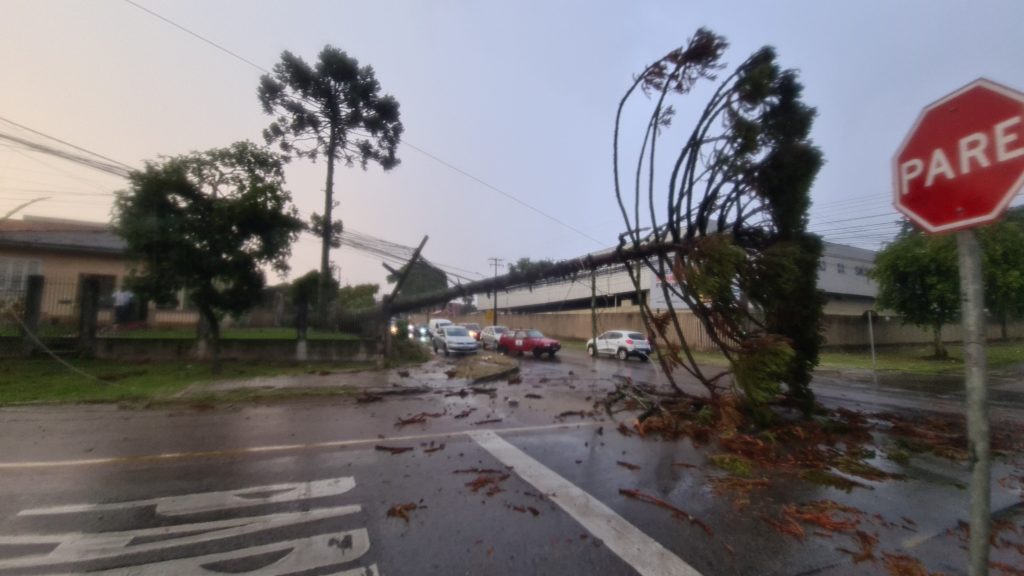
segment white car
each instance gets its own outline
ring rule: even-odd
[[[481,334],[481,343],[484,348],[496,348],[501,337],[501,335],[509,331],[508,327],[498,325],[500,326],[488,326],[484,328]]]
[[[594,339],[588,340],[586,345],[588,356],[597,357],[601,355],[615,356],[621,360],[625,360],[634,355],[644,361],[648,360],[652,350],[651,345],[644,334],[630,330],[610,330],[598,336],[595,344]]]
[[[438,353],[439,349],[447,356],[451,353],[475,353],[478,348],[478,344],[474,338],[469,335],[469,331],[466,328],[449,324],[444,326],[439,329],[439,334],[433,337],[432,345],[435,353]]]
[[[442,328],[449,325],[453,325],[452,321],[442,318],[435,318],[429,320],[428,325],[429,335],[432,337],[440,336]]]

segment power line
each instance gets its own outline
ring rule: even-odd
[[[602,247],[606,247],[606,243],[601,241],[560,219],[534,206],[470,173],[411,143],[404,139],[399,139],[401,143],[456,172],[505,197],[597,244]],[[272,73],[268,69],[242,56],[220,44],[203,36],[168,18],[131,0],[123,0],[128,4],[145,12],[223,52],[253,68],[265,73]]]
[[[0,120],[14,126],[32,133],[57,142],[81,152],[87,153],[113,165],[118,166],[128,171],[135,170],[131,166],[82,147],[75,145],[63,140],[33,129],[0,116]]]

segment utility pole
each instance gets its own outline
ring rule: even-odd
[[[498,323],[497,288],[492,293],[492,325],[497,325]],[[503,259],[495,257],[492,257],[488,259],[494,265],[494,278],[496,279],[498,275],[498,268],[503,263]]]
[[[591,326],[592,344],[596,353],[597,347],[597,328],[596,305],[596,274],[595,270],[591,269]],[[597,355],[595,352],[594,356],[596,359]]]

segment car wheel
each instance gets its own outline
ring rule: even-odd
[[[450,354],[449,350],[446,344],[443,347],[444,354],[445,356],[449,356]]]
[[[620,348],[617,353],[617,358],[620,360],[627,360],[628,358],[628,353],[626,349],[622,348]]]
[[[594,346],[588,346],[587,351],[589,356],[596,359],[597,355],[596,350]]]
[[[531,352],[533,352],[533,356],[536,358],[540,358],[542,356],[543,352],[540,348],[536,348]]]
[[[436,355],[438,353],[438,349],[435,343],[432,347],[433,347],[433,351]]]
[[[549,358],[554,359],[556,354],[556,351],[550,351],[549,354]]]
[[[496,351],[500,354],[506,354],[507,351],[503,346],[499,345],[496,347]]]
[[[642,354],[640,357],[640,358],[642,362],[647,362],[650,360],[650,356],[647,354]]]

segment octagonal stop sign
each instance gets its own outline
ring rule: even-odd
[[[925,108],[897,152],[894,161],[894,204],[897,209],[928,232],[946,232],[979,226],[999,219],[1024,182],[1024,94],[980,78]]]

